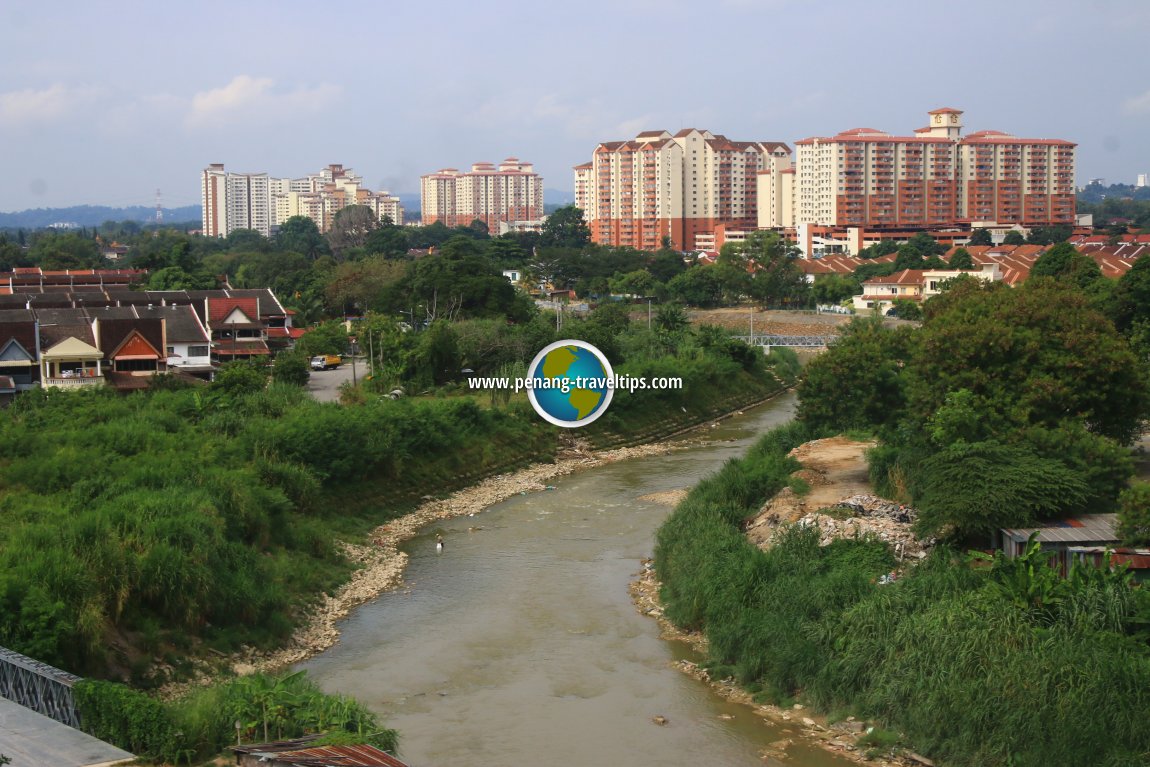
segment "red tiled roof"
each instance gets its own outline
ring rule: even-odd
[[[237,307],[251,320],[255,321],[259,319],[258,306],[258,298],[222,298],[210,297],[208,301],[209,315],[208,319],[210,323],[220,322],[227,318]]]
[[[1074,142],[1058,139],[1041,139],[1012,137],[1006,134],[992,135],[984,135],[973,134],[959,140],[959,144],[1007,144],[1040,145],[1077,146]],[[993,133],[988,131],[982,133]]]
[[[873,277],[863,282],[863,286],[880,285],[921,285],[923,281],[923,275],[926,270],[918,269],[905,269],[884,277]]]

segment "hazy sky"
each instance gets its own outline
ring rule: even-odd
[[[1150,173],[1150,0],[968,0],[959,3],[891,0],[656,0],[369,2],[167,2],[0,2],[0,211],[81,204],[152,205],[160,187],[166,208],[198,203],[200,170],[219,161],[230,170],[299,177],[334,162],[351,167],[374,189],[417,193],[420,174],[513,156],[534,162],[549,189],[572,189],[571,166],[588,160],[597,142],[630,138],[642,130],[699,127],[739,140],[794,140],[868,126],[904,135],[925,124],[927,110],[947,106],[965,110],[965,130],[998,129],[1020,136],[1070,139],[1078,143],[1078,184],[1094,176],[1132,184],[1137,173]]]

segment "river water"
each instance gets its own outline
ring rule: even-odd
[[[689,487],[747,449],[760,433],[791,418],[796,400],[789,393],[705,432],[689,436],[689,446],[667,454],[620,462],[558,478],[554,489],[515,497],[480,514],[433,524],[405,546],[410,555],[406,587],[360,607],[343,623],[340,643],[303,665],[326,691],[352,695],[379,713],[383,721],[401,732],[401,758],[415,767],[544,767],[550,765],[659,765],[665,767],[708,765],[763,765],[759,752],[770,743],[794,735],[755,716],[748,708],[726,702],[705,685],[668,666],[675,658],[699,659],[681,643],[660,640],[657,622],[636,612],[627,591],[642,558],[652,555],[655,531],[671,510],[666,506],[638,499],[646,494]],[[825,767],[848,763],[801,741],[788,750],[787,765]],[[444,551],[437,554],[434,539],[438,532],[446,539]],[[654,716],[667,717],[665,727],[653,723]]]

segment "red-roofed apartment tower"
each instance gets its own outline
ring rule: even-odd
[[[736,142],[702,129],[685,129],[674,135],[662,130],[639,133],[634,140],[600,143],[594,151],[592,162],[574,167],[576,206],[582,209],[595,243],[656,251],[667,239],[673,249],[684,250],[696,248],[696,236],[727,229],[754,229],[759,215],[758,175],[763,171],[780,171],[790,167],[790,149],[781,142]]]
[[[773,206],[760,205],[759,227],[822,225],[882,230],[935,229],[983,223],[1020,224],[1024,227],[1075,224],[1075,144],[1065,140],[1017,138],[997,131],[981,131],[962,137],[962,111],[945,108],[929,112],[929,125],[916,130],[913,136],[894,136],[868,127],[848,130],[831,137],[812,137],[796,142],[795,169],[782,182],[768,174],[760,175],[760,195],[781,194]]]

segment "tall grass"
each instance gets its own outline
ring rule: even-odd
[[[740,524],[784,485],[795,464],[784,456],[792,447],[812,437],[802,424],[791,424],[766,434],[745,456],[699,484],[659,529],[656,562],[668,618],[685,627],[706,630],[713,672],[730,676],[778,701],[800,695],[824,710],[848,711],[902,731],[917,750],[952,765],[1150,764],[1150,653],[1143,627],[1150,615],[1150,600],[1144,590],[1130,588],[1126,576],[1082,569],[1052,587],[1046,580],[1042,562],[998,563],[977,569],[956,552],[942,547],[896,583],[879,586],[875,577],[894,566],[887,546],[874,540],[842,540],[820,548],[817,529],[792,528],[781,533],[766,553],[747,543]]]
[[[239,737],[244,743],[265,742],[324,732],[344,742],[370,743],[393,753],[399,744],[396,732],[380,726],[376,716],[360,703],[346,696],[325,694],[302,672],[275,676],[256,674],[194,689],[187,697],[173,703],[163,703],[120,684],[89,680],[78,683],[75,693],[85,731],[146,759],[178,764],[203,760],[217,755]]]

